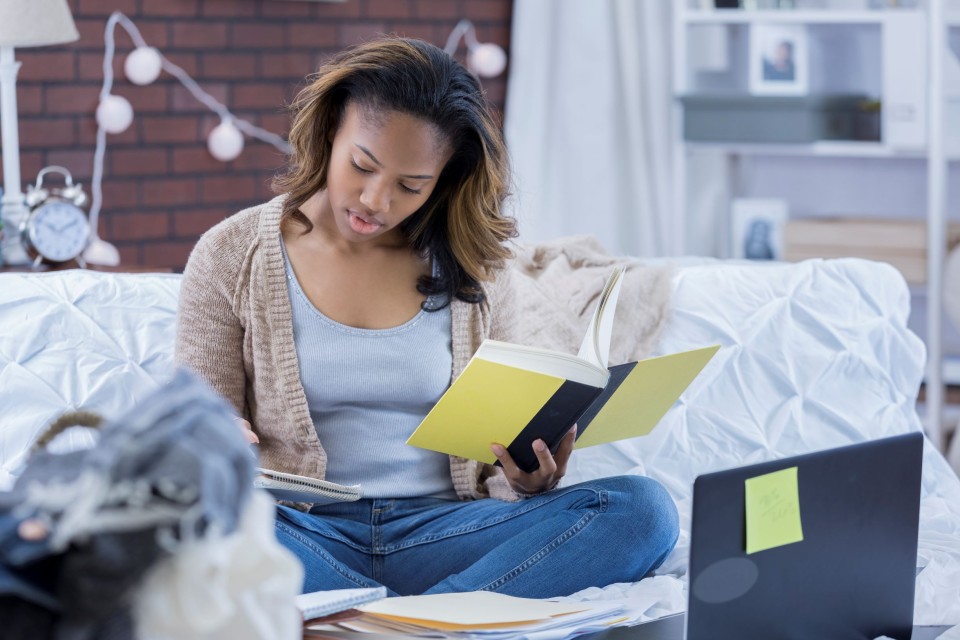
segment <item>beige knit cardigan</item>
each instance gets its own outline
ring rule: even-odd
[[[311,419],[300,377],[293,336],[292,320],[281,241],[280,216],[284,195],[267,203],[238,212],[204,234],[190,255],[181,284],[174,360],[200,374],[251,423],[260,440],[261,464],[267,468],[324,479],[327,459]],[[629,261],[608,256],[589,237],[519,251],[517,260],[484,287],[486,298],[481,304],[452,301],[452,380],[459,375],[483,340],[489,338],[576,351],[598,294],[612,264]],[[615,336],[610,354],[630,358],[644,357],[663,326],[670,286],[668,270],[647,268],[646,276],[626,278],[618,306],[618,323],[624,319],[632,329]],[[461,499],[492,497],[508,500],[518,499],[498,467],[451,456],[450,469],[454,488]],[[644,268],[633,266],[631,273]]]

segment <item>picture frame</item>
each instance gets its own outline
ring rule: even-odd
[[[777,261],[782,260],[784,253],[784,229],[788,216],[788,206],[785,200],[758,198],[740,198],[732,200],[731,206],[730,255],[735,259]]]
[[[750,29],[749,66],[749,88],[752,95],[805,95],[808,91],[808,75],[809,67],[807,26],[800,24],[754,24]]]

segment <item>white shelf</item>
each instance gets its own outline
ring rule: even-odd
[[[828,0],[826,9],[698,9],[688,0],[673,14],[673,89],[676,96],[692,93],[687,84],[702,79],[705,87],[742,80],[731,66],[726,76],[701,79],[691,75],[690,52],[704,54],[687,46],[698,30],[692,27],[715,25],[737,27],[726,30],[738,36],[751,25],[772,24],[810,25],[823,48],[820,53],[831,53],[827,45],[850,31],[849,47],[837,46],[837,56],[817,60],[819,65],[850,64],[848,70],[869,86],[879,85],[888,89],[882,97],[892,105],[907,105],[920,120],[910,120],[907,124],[923,124],[930,147],[920,146],[923,136],[908,127],[891,133],[887,140],[916,140],[920,148],[910,149],[894,148],[882,142],[826,141],[809,144],[714,142],[684,140],[684,104],[678,100],[674,106],[674,176],[672,191],[679,210],[688,213],[688,161],[702,166],[695,154],[699,150],[715,150],[725,154],[725,180],[709,187],[728,199],[750,189],[748,182],[752,163],[740,163],[738,156],[784,157],[778,165],[788,165],[793,157],[796,165],[806,165],[802,158],[821,158],[817,171],[829,171],[831,163],[855,165],[881,161],[924,163],[926,215],[933,254],[931,263],[943,264],[940,248],[947,203],[948,161],[960,161],[960,155],[944,134],[944,118],[955,119],[946,98],[944,54],[960,26],[960,0],[925,0],[916,7],[879,9],[844,9],[850,3]],[[931,362],[941,365],[931,372],[928,400],[934,406],[935,415],[928,428],[938,444],[943,444],[943,425],[939,418],[945,398],[941,384],[960,385],[960,356],[944,356],[942,332],[942,273],[935,267],[929,271],[930,289],[926,296],[928,310],[926,344]],[[741,65],[749,51],[743,37],[726,41],[728,59]],[[861,86],[855,81],[839,76],[827,78],[824,86]],[[870,59],[880,64],[879,78],[862,73]],[[919,172],[910,167],[911,190],[920,195]],[[677,245],[684,249],[686,214],[678,226]],[[852,163],[826,162],[831,158],[850,158]],[[836,193],[837,184],[824,192],[824,198]],[[900,69],[918,69],[918,74],[893,72]],[[911,66],[897,66],[898,61],[909,58]],[[867,47],[880,47],[871,59]]]
[[[942,362],[943,379],[943,383],[952,386],[960,386],[960,357],[944,355]],[[924,382],[926,382],[926,376],[924,376]]]
[[[763,156],[810,156],[817,157],[903,159],[926,160],[927,156],[925,149],[897,149],[878,142],[842,141],[822,141],[806,144],[749,143],[729,142],[685,141],[686,146],[693,149],[717,150],[733,154]],[[960,162],[960,155],[952,154],[945,157],[948,162]]]
[[[949,385],[960,385],[960,357],[955,357],[945,356],[943,362],[944,382]]]
[[[745,143],[686,141],[687,146],[696,149],[713,149],[733,153],[748,155],[807,156],[865,158],[906,158],[925,159],[926,155],[924,150],[899,150],[879,142],[841,141],[822,141],[806,144]]]
[[[797,10],[783,9],[779,10],[706,9],[681,11],[680,21],[690,24],[738,24],[771,23],[830,24],[880,24],[887,20],[894,19],[905,14],[914,14],[918,11],[914,9],[886,10]],[[955,14],[960,19],[960,11]]]

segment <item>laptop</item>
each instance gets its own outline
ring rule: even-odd
[[[798,638],[871,640],[884,635],[895,639],[935,638],[951,627],[913,627],[923,435],[916,432],[703,475],[694,482],[687,613],[632,627],[613,629],[595,637],[604,639],[723,640]],[[747,554],[745,482],[749,479],[796,467],[796,491],[803,539]]]
[[[918,432],[702,475],[694,482],[686,640],[746,638],[874,638],[882,636],[906,640],[911,639],[916,569],[923,435]],[[745,551],[745,480],[789,468],[796,468],[803,540],[750,554]]]

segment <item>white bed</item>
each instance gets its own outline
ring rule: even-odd
[[[682,532],[677,547],[654,577],[632,584],[617,584],[574,594],[578,598],[626,598],[638,621],[684,610],[691,492],[693,478],[705,472],[921,429],[915,406],[925,356],[922,342],[908,330],[909,292],[899,273],[887,265],[852,259],[787,265],[694,260],[679,263],[673,281],[672,314],[656,350],[661,354],[720,342],[723,348],[649,437],[577,451],[566,482],[604,475],[641,472],[659,480],[669,489],[680,507]],[[85,406],[111,417],[130,406],[170,374],[179,276],[152,274],[108,274],[72,271],[46,274],[0,274],[0,487],[9,485],[23,463],[27,449],[45,425],[67,408]],[[960,624],[960,480],[928,441],[925,448],[918,565],[925,567],[917,577],[915,622],[919,624]],[[61,445],[85,445],[91,436],[77,432]]]
[[[658,579],[581,592],[580,597],[625,597],[650,606],[644,619],[681,611],[686,607],[686,578],[693,479],[701,473],[922,429],[914,401],[923,376],[925,352],[922,342],[906,328],[909,306],[909,292],[899,273],[886,264],[851,259],[787,264],[764,264],[709,261],[680,269],[675,278],[672,317],[656,352],[667,353],[718,341],[724,347],[649,437],[578,451],[567,479],[570,483],[595,475],[642,473],[664,482],[678,502],[682,531],[677,547],[657,573]],[[918,566],[924,567],[916,581],[915,624],[960,624],[960,480],[928,440],[924,450]]]

